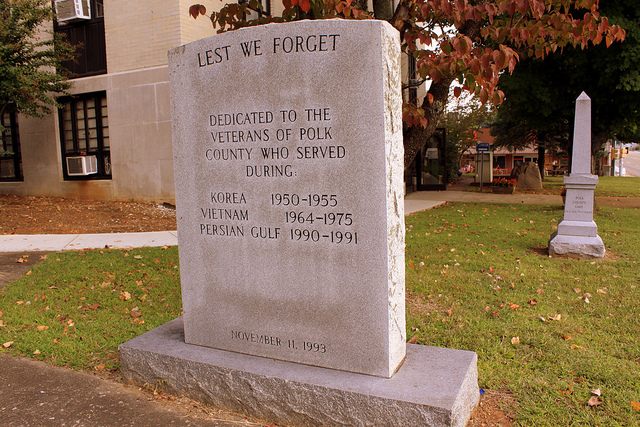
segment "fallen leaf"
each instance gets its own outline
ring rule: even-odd
[[[38,331],[44,331],[48,329],[50,327],[46,325],[38,325],[37,328]]]
[[[37,349],[32,353],[35,355],[39,355],[42,353]]]
[[[557,314],[549,319],[556,321],[560,321],[562,317],[561,314]]]
[[[409,341],[408,342],[409,344],[413,344],[417,342],[418,338],[417,335],[413,335]]]
[[[598,288],[597,293],[602,294],[606,294],[607,292],[607,291],[603,289],[599,289]]]
[[[24,301],[17,301],[16,304],[19,305],[23,305],[24,303]]]
[[[520,308],[520,306],[514,303],[510,303],[510,308],[514,310],[516,310]]]
[[[27,260],[21,257],[22,258],[20,258],[15,262],[18,263],[23,263],[27,262]]]
[[[572,340],[573,338],[569,335],[563,335],[563,339],[566,340]]]
[[[511,344],[516,345],[518,345],[520,343],[520,339],[519,336],[516,336],[511,338]]]
[[[559,391],[560,393],[565,394],[572,394],[573,392],[573,388],[570,384],[568,388],[569,389]]]
[[[581,293],[581,289],[577,288],[575,288],[573,289],[575,293]]]
[[[3,345],[4,348],[8,348],[15,342],[13,341],[7,341],[9,342],[5,342]]]
[[[573,344],[572,346],[571,344],[571,348],[572,350],[579,349],[584,349],[584,347],[579,345]]]
[[[88,304],[88,308],[93,309],[91,310],[96,310],[99,306],[99,304],[97,303],[89,305]]]
[[[535,299],[531,299],[528,301],[529,305],[533,306],[537,304],[537,301]]]
[[[142,259],[143,257],[140,255],[136,255],[132,258],[138,259]]]
[[[640,402],[632,401],[630,402],[633,410],[637,412],[640,411]]]
[[[143,315],[142,314],[142,313],[135,309],[131,311],[130,314],[133,318],[137,318]]]
[[[122,300],[127,300],[131,299],[131,294],[127,291],[121,291],[119,298]]]
[[[593,389],[591,392],[592,394],[597,396],[601,396],[601,391],[598,387],[598,389]]]
[[[588,404],[588,405],[592,407],[601,405],[603,402],[599,396],[593,396],[589,399]]]

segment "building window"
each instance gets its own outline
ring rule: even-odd
[[[501,169],[506,169],[506,156],[502,155],[498,155],[500,156],[494,156],[494,168]]]
[[[262,12],[252,10],[244,16],[245,20],[249,21],[258,19],[259,17],[266,16],[271,16],[271,0],[258,0],[262,7]],[[238,3],[241,4],[246,3],[250,0],[239,0]]]
[[[417,86],[416,85],[418,81],[417,78],[417,62],[414,56],[410,54],[408,58],[408,62],[409,68],[408,66],[409,85],[410,83],[409,92],[409,103],[418,106]]]
[[[91,179],[111,179],[111,169],[109,135],[106,92],[98,92],[71,97],[62,98],[58,100],[62,106],[59,111],[59,119],[64,177],[66,180]]]
[[[19,136],[17,115],[15,112],[5,110],[0,116],[0,181],[22,181],[22,165],[20,151]]]
[[[66,41],[76,47],[75,59],[64,63],[63,66],[72,73],[71,78],[83,77],[107,73],[106,53],[103,0],[81,0],[89,3],[91,19],[76,19],[65,21],[59,20],[55,22],[54,27],[56,33],[64,34]]]

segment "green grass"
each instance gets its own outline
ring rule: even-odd
[[[13,342],[7,351],[75,369],[117,370],[119,366],[118,345],[180,315],[181,307],[177,247],[167,249],[103,250],[55,253],[33,268],[29,274],[0,291],[0,344]]]
[[[628,426],[640,424],[640,412],[635,412],[631,402],[640,402],[640,343],[637,326],[640,315],[639,245],[640,209],[598,208],[594,217],[608,252],[602,260],[576,260],[546,256],[547,241],[563,215],[562,206],[453,203],[439,208],[408,216],[406,241],[407,333],[419,343],[475,351],[478,355],[479,382],[482,389],[510,390],[516,404],[505,408],[523,426]],[[12,345],[1,351],[22,355],[77,369],[118,371],[118,345],[180,315],[181,309],[176,247],[166,249],[110,250],[55,253],[33,268],[30,274],[0,290],[0,344],[13,341]],[[603,403],[595,408],[587,405],[592,390],[600,388]]]
[[[640,400],[640,343],[636,329],[640,312],[638,262],[640,255],[637,239],[640,229],[640,211],[602,208],[594,216],[608,252],[604,260],[576,260],[548,257],[546,250],[548,240],[563,212],[559,206],[467,204],[456,203],[434,210],[409,216],[407,220],[407,290],[408,336],[417,335],[418,343],[477,351],[480,386],[489,389],[508,389],[516,395],[518,424],[525,426],[566,426],[579,425],[622,426],[637,425],[640,421],[640,413],[634,411],[630,402]],[[597,407],[587,406],[592,390],[601,388],[603,404]]]
[[[604,176],[599,178],[599,182],[596,188],[595,196],[622,197],[640,197],[640,177],[620,177]]]

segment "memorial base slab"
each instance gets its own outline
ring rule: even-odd
[[[408,344],[406,361],[391,379],[346,372],[224,351],[184,343],[182,318],[178,318],[121,345],[122,373],[125,379],[140,385],[146,384],[208,403],[220,408],[267,421],[286,425],[307,426],[449,426],[464,427],[479,399],[477,379],[477,356],[474,352]]]
[[[567,256],[574,258],[603,258],[605,254],[605,247],[602,239],[598,236],[581,236],[569,235],[553,234],[549,242],[549,255]]]

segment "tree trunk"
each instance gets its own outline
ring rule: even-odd
[[[394,14],[392,1],[388,0],[373,0],[373,5],[374,15],[376,19],[391,21],[393,18]]]
[[[538,165],[539,169],[542,179],[544,179],[545,173],[546,150],[546,147],[543,145],[538,145]]]
[[[404,143],[405,155],[404,157],[405,171],[412,162],[434,132],[438,122],[444,111],[448,100],[449,88],[453,80],[451,78],[432,83],[428,93],[433,96],[433,103],[429,104],[429,98],[427,95],[422,104],[428,123],[427,127],[413,126],[405,129],[404,136]]]
[[[603,174],[603,166],[602,162],[603,158],[603,149],[605,144],[609,138],[609,135],[605,132],[600,132],[598,133],[592,133],[591,153],[593,161],[592,173],[599,176]]]

